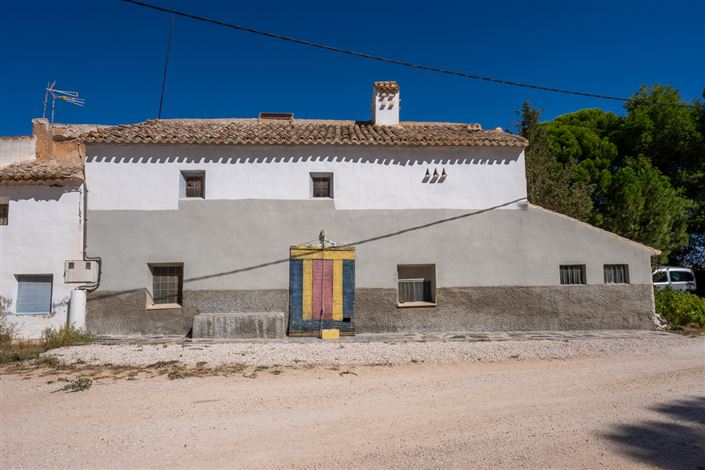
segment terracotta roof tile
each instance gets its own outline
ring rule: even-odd
[[[176,119],[172,120],[151,120],[135,124],[100,128],[82,136],[82,140],[87,143],[134,144],[211,144],[240,145],[374,145],[397,146],[471,146],[494,147],[527,147],[528,141],[522,137],[498,130],[484,131],[474,124],[422,122],[404,122],[394,126],[377,126],[367,121],[299,120],[270,122],[256,119]]]
[[[374,83],[374,88],[379,91],[385,93],[395,93],[399,92],[399,84],[395,81],[378,81]]]
[[[6,166],[0,167],[0,185],[28,185],[51,184],[69,185],[70,184],[81,184],[83,181],[83,169],[81,163],[76,159],[69,160],[31,160],[14,163]]]

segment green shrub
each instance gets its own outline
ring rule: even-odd
[[[700,328],[705,327],[705,299],[699,297],[694,294],[687,292],[668,289],[658,290],[655,293],[656,312],[667,320],[672,327],[682,327],[691,323]]]

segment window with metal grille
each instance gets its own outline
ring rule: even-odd
[[[205,198],[205,171],[181,171],[180,198]]]
[[[330,173],[311,173],[312,189],[312,197],[317,198],[333,198],[333,175]]]
[[[1,200],[0,201],[0,225],[8,225],[9,219],[9,202],[5,202]]]
[[[573,285],[586,284],[586,269],[585,265],[560,265],[560,283],[563,285]]]
[[[53,275],[16,275],[18,286],[16,309],[16,314],[51,314],[52,288]]]
[[[400,305],[412,303],[435,303],[435,265],[401,265],[397,267],[398,275],[398,300]]]
[[[431,285],[431,281],[422,279],[404,279],[399,281],[399,303],[412,302],[432,302]]]
[[[152,273],[153,283],[153,293],[152,291],[153,304],[176,304],[181,305],[182,301],[183,279],[183,265],[152,265],[150,268]]]
[[[625,284],[629,284],[629,274],[628,265],[624,264],[604,264],[604,282],[607,283]]]

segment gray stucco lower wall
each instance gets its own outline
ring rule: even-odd
[[[99,291],[88,295],[86,320],[88,331],[103,335],[180,335],[189,333],[193,325],[193,317],[201,313],[262,312],[285,312],[288,316],[288,290],[280,289],[235,291],[229,290],[205,291],[184,290],[182,308],[176,309],[147,309],[148,294],[145,289],[131,291]]]
[[[652,329],[653,295],[651,285],[606,285],[602,286],[560,286],[532,287],[516,286],[452,288],[437,289],[437,306],[426,308],[399,308],[396,303],[397,293],[395,289],[356,289],[356,325],[358,333],[455,331],[554,330],[597,329]],[[146,310],[146,291],[125,293],[111,292],[94,293],[89,297],[87,323],[89,330],[97,334],[125,335],[144,334],[187,334],[191,328],[194,315],[206,312],[237,312],[270,311],[288,312],[288,291],[281,289],[249,291],[184,291],[182,309]]]
[[[356,250],[356,287],[361,288],[396,288],[397,264],[435,264],[437,287],[516,286],[559,286],[559,264],[586,264],[587,285],[603,285],[603,264],[628,264],[631,283],[646,284],[651,282],[650,250],[580,222],[538,208],[485,210],[336,210],[334,200],[288,201],[250,200],[232,201],[210,200],[184,200],[175,211],[88,211],[87,254],[103,258],[100,290],[113,291],[151,288],[152,281],[148,263],[184,263],[184,290],[238,290],[289,289],[289,247],[316,239],[321,229],[327,229],[328,237],[340,245],[353,245]]]

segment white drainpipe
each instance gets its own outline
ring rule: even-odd
[[[86,290],[74,289],[71,293],[68,312],[68,322],[71,327],[78,329],[85,329],[86,309]]]

